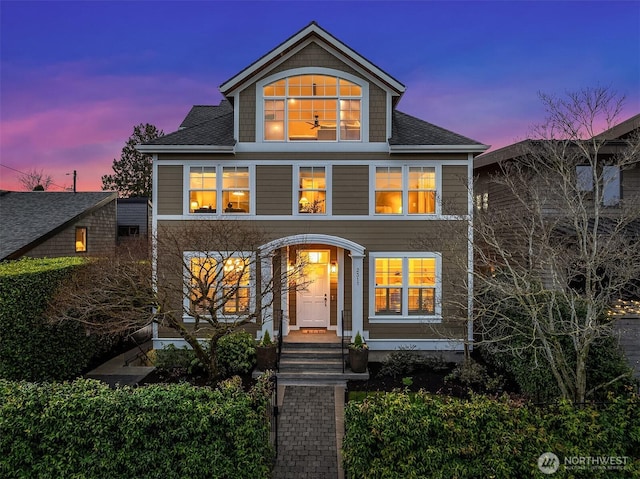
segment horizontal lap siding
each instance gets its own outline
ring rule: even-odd
[[[336,166],[333,167],[333,176],[332,180],[333,184],[333,215],[367,215],[369,210],[369,170],[368,166]]]
[[[292,197],[293,191],[292,166],[256,166],[256,211],[257,215],[292,215]]]
[[[157,189],[158,193],[156,201],[157,211],[159,215],[181,215],[183,212],[183,166],[175,166],[159,165],[157,169],[158,173],[157,184]]]
[[[467,292],[466,284],[467,280],[466,268],[467,254],[467,224],[463,221],[348,221],[258,221],[253,222],[266,230],[265,243],[271,240],[302,233],[310,234],[314,233],[331,235],[349,239],[365,247],[365,257],[363,267],[363,295],[364,327],[369,331],[372,338],[406,339],[410,338],[439,339],[450,337],[463,338],[467,332],[464,323],[466,316]],[[369,308],[368,304],[369,292],[369,254],[373,252],[410,252],[413,251],[438,252],[442,254],[443,285],[443,323],[438,325],[402,324],[369,324],[368,320]],[[351,260],[347,254],[345,258],[344,273],[345,277],[344,309],[351,310]],[[160,221],[159,226],[181,227],[182,221]],[[332,316],[332,324],[338,320],[340,312],[336,311]],[[290,299],[290,307],[295,308],[294,295]],[[288,312],[294,317],[295,309]]]
[[[447,214],[460,215],[467,214],[468,208],[468,197],[469,193],[468,184],[468,175],[466,166],[445,166],[442,167],[442,208],[443,214]]]

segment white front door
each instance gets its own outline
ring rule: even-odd
[[[297,323],[299,327],[325,328],[329,326],[330,310],[330,305],[329,301],[330,289],[328,269],[329,264],[309,264],[305,266],[304,279],[305,287],[300,289],[297,293]]]

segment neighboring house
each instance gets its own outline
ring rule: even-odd
[[[148,234],[150,230],[151,216],[151,205],[148,197],[133,197],[129,198],[117,198],[117,233],[119,241],[134,238],[148,238]]]
[[[397,110],[405,86],[313,22],[222,84],[220,90],[225,99],[217,106],[194,106],[177,130],[137,148],[153,156],[153,228],[159,233],[164,225],[178,227],[185,222],[249,221],[264,228],[270,236],[259,252],[266,257],[278,252],[269,268],[287,267],[302,251],[316,280],[305,290],[290,294],[276,291],[273,308],[283,311],[285,320],[281,333],[285,336],[308,327],[350,337],[360,331],[373,351],[389,351],[405,345],[429,351],[460,351],[473,335],[467,320],[472,293],[471,280],[472,256],[469,244],[473,200],[467,185],[472,182],[474,157],[489,147]],[[184,344],[174,331],[158,326],[154,332],[155,348],[169,343]],[[266,321],[250,330],[258,337],[275,331],[273,321]],[[162,262],[162,250],[153,255]],[[341,318],[347,317],[343,332]]]
[[[599,191],[599,204],[598,231],[605,236],[616,224],[616,220],[630,212],[635,216],[640,207],[640,158],[628,167],[622,169],[608,159],[628,146],[627,140],[633,135],[640,135],[640,113],[618,124],[595,137],[596,142],[602,142],[597,159],[597,168],[602,170],[593,175],[592,166],[587,164],[576,164],[574,173],[575,189],[583,195],[593,208],[594,195]],[[476,157],[474,164],[475,181],[474,192],[474,201],[477,211],[500,211],[512,208],[517,204],[509,191],[498,181],[493,180],[494,175],[501,174],[501,165],[510,162],[517,162],[519,158],[537,146],[530,139]],[[617,321],[616,325],[621,337],[621,342],[634,369],[640,378],[640,298],[636,294],[637,283],[632,282],[630,292],[624,292],[615,310]],[[563,211],[554,200],[554,192],[547,192],[543,199],[547,203],[543,205],[544,216],[557,218],[563,216]],[[640,219],[627,223],[622,230],[632,244],[640,241]],[[576,235],[569,226],[565,231],[559,229],[565,244],[571,243]],[[500,234],[510,235],[508,224]],[[599,179],[599,188],[595,188],[594,177]]]
[[[0,191],[0,260],[13,260],[25,256],[37,258],[46,257],[79,256],[97,255],[113,252],[116,244],[116,206],[117,192],[49,192],[45,191],[23,192]]]

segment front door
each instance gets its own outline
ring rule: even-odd
[[[329,326],[330,310],[329,298],[330,292],[329,276],[328,272],[329,266],[327,263],[310,263],[305,266],[303,275],[305,286],[297,292],[297,323],[300,328],[325,328]]]

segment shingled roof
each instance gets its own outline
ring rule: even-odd
[[[481,143],[427,122],[402,112],[394,110],[392,118],[392,136],[389,140],[389,145],[482,145]]]
[[[146,145],[181,145],[224,146],[233,147],[236,142],[233,136],[233,111],[229,101],[223,100],[219,106],[197,105],[193,107],[181,124],[179,130],[146,143]],[[389,144],[394,146],[445,145],[483,146],[482,144],[474,140],[437,126],[402,112],[393,110],[392,136],[389,140]]]
[[[0,247],[0,260],[11,259],[21,256],[36,246],[89,213],[117,199],[117,193],[113,192],[15,192],[1,191],[0,196]]]

